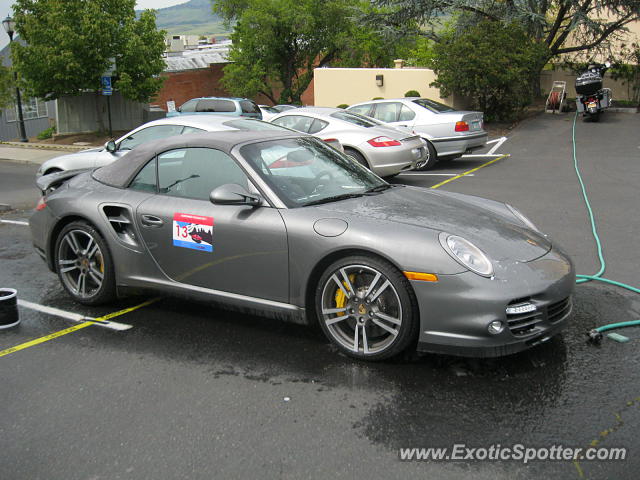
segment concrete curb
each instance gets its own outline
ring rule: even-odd
[[[40,165],[44,162],[41,161],[28,159],[14,159],[4,158],[0,157],[0,162],[7,162],[21,164],[25,164]]]
[[[72,152],[79,151],[97,147],[89,145],[85,146],[63,145],[44,144],[32,143],[13,142],[1,141],[0,145],[5,145],[16,148],[35,149],[47,150],[62,151],[68,151]]]

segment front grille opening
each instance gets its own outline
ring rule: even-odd
[[[549,322],[554,323],[560,320],[567,315],[570,311],[572,307],[571,301],[571,297],[567,297],[567,298],[559,302],[552,304],[547,307],[547,313]]]
[[[507,314],[507,323],[510,330],[514,336],[521,337],[535,333],[539,324],[546,320],[550,323],[555,323],[566,317],[570,312],[572,308],[571,297],[568,297],[560,301],[546,306],[538,306],[536,311],[518,314]],[[516,299],[510,302],[509,306],[525,303],[531,303],[531,297]]]

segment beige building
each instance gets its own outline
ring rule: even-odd
[[[453,106],[454,98],[441,99],[439,89],[429,85],[437,78],[432,70],[419,68],[316,68],[314,72],[314,105],[319,106],[335,107],[342,104],[352,105],[356,103],[367,101],[377,97],[386,98],[395,98],[404,97],[406,92],[410,90],[417,90],[421,96],[433,99]]]

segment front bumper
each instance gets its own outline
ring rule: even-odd
[[[430,140],[434,146],[438,156],[441,157],[456,155],[460,155],[470,150],[481,148],[485,145],[488,139],[488,134],[484,131],[481,132],[465,135],[451,137],[435,138]]]
[[[432,352],[475,357],[497,357],[518,352],[544,342],[560,331],[565,325],[572,310],[571,297],[575,284],[575,272],[571,261],[557,248],[540,258],[531,262],[517,263],[511,262],[508,266],[497,264],[495,277],[491,279],[468,272],[455,275],[440,275],[437,283],[412,281],[421,313],[420,335],[417,350],[423,352]],[[534,304],[538,310],[523,319],[522,315],[507,315],[506,309],[509,304],[520,303],[524,301]],[[490,334],[488,330],[489,323],[497,320],[502,321],[506,328],[499,334]]]

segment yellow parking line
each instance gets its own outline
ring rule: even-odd
[[[507,154],[501,156],[487,162],[475,168],[465,172],[461,174],[446,180],[431,187],[431,189],[436,189],[448,183],[465,176],[477,171],[480,169],[492,164],[511,155]]]
[[[120,316],[149,305],[159,300],[159,298],[154,298],[133,307],[128,308],[97,318],[93,321],[88,321],[68,328],[24,343],[4,350],[0,351],[0,357],[2,357],[16,352],[54,339],[82,329],[97,323],[95,322],[105,321],[115,317]]]

